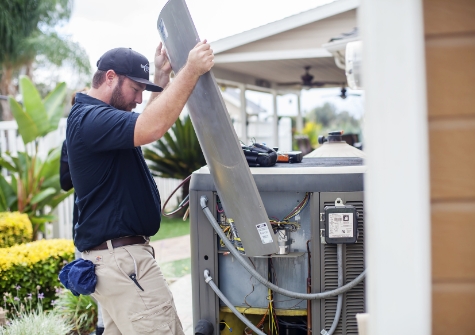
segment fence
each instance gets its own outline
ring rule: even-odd
[[[72,217],[74,202],[72,195],[60,203],[55,211],[57,219],[53,224],[51,237],[72,239]],[[25,151],[25,147],[21,138],[18,132],[18,127],[16,121],[4,121],[0,123],[0,149],[1,153],[8,152],[15,154],[19,151]],[[38,153],[41,157],[45,157],[49,150],[55,147],[61,146],[65,138],[66,132],[66,117],[60,120],[58,129],[41,139],[38,145]],[[154,177],[155,181],[160,192],[162,204],[179,184],[182,180]],[[174,208],[179,204],[175,195],[168,204],[169,208]],[[26,147],[27,152],[32,153],[33,147],[29,143]],[[7,178],[9,173],[3,168],[1,172]],[[182,195],[178,191],[177,196]]]

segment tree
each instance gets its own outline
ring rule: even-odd
[[[335,105],[327,102],[323,105],[315,108],[308,113],[305,117],[307,122],[312,122],[323,125],[319,129],[320,133],[316,135],[326,135],[327,132],[334,130],[344,130],[345,133],[360,133],[361,131],[360,121],[346,111],[338,112]]]
[[[56,28],[70,19],[73,0],[0,0],[0,95],[16,95],[17,89],[14,80],[19,74],[20,70],[31,78],[35,63],[47,63],[59,66],[67,63],[74,67],[79,73],[90,74],[90,66],[88,57],[84,49],[77,44],[58,34]],[[5,113],[8,109],[8,105],[2,101],[1,106],[4,113],[3,119],[10,119],[11,115]]]
[[[315,108],[308,113],[305,118],[309,121],[312,121],[316,123],[320,123],[324,128],[326,128],[331,125],[329,124],[336,119],[336,107],[332,104],[327,102],[322,106],[320,106]]]

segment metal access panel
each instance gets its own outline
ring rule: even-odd
[[[290,237],[293,241],[290,253],[285,255],[275,255],[264,257],[256,257],[250,258],[255,268],[263,277],[267,278],[270,266],[277,276],[272,280],[290,291],[305,293],[308,271],[307,241],[311,240],[311,206],[306,206],[300,214],[300,228],[296,231],[290,233]],[[266,308],[268,305],[267,288],[250,275],[234,257],[226,252],[227,248],[219,247],[219,275],[220,289],[233,305],[243,307]],[[282,218],[292,210],[304,197],[307,192],[261,192],[261,198],[270,217]],[[276,309],[306,309],[306,302],[298,299],[292,299],[275,293],[273,297]]]
[[[248,256],[257,256],[275,253],[278,249],[277,240],[272,230],[265,210],[241,147],[215,79],[211,71],[201,76],[187,104],[192,122],[211,174],[213,177],[217,192],[229,217],[233,218],[243,241],[243,246]],[[162,10],[158,18],[157,27],[168,54],[173,71],[177,73],[186,63],[189,52],[200,40],[187,7],[185,0],[169,0]]]
[[[343,244],[343,260],[344,284],[348,283],[362,273],[365,268],[364,259],[364,237],[363,192],[326,192],[320,194],[320,212],[323,213],[326,206],[334,206],[336,198],[341,198],[344,205],[351,205],[355,207],[358,213],[358,235],[357,244]],[[343,295],[343,304],[340,322],[333,335],[358,335],[358,331],[356,319],[356,313],[365,313],[365,282],[363,281],[355,287]],[[327,291],[337,288],[337,256],[335,244],[320,244],[321,259],[319,272],[320,272],[321,291]],[[321,300],[320,305],[321,311],[319,323],[327,330],[331,327],[335,314],[337,302],[337,296],[332,298]],[[320,229],[325,229],[325,223],[320,221]]]

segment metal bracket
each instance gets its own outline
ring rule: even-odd
[[[325,222],[325,213],[320,213],[320,222]]]
[[[320,234],[321,244],[327,244],[325,240],[325,229],[320,229]]]
[[[341,198],[337,198],[335,201],[335,207],[343,207],[345,206]]]

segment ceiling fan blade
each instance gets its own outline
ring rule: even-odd
[[[302,82],[288,82],[284,83],[277,83],[278,86],[289,86],[302,85]]]
[[[340,82],[324,81],[314,81],[316,82],[311,83],[319,86],[332,85],[340,87],[342,86],[342,83]]]

